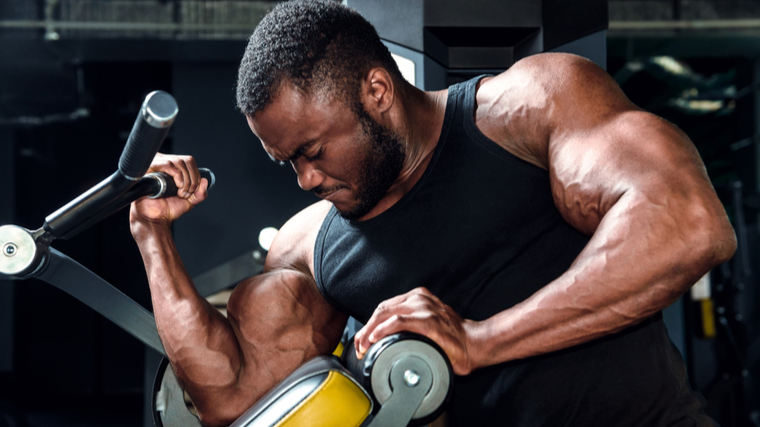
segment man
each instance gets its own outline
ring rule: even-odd
[[[192,158],[158,155],[151,169],[170,173],[181,189],[176,199],[139,201],[131,207],[131,228],[146,263],[158,328],[171,363],[207,425],[229,424],[281,379],[304,362],[337,346],[348,313],[367,324],[354,339],[359,356],[381,337],[402,330],[418,332],[436,341],[448,355],[458,376],[449,415],[452,425],[581,426],[715,425],[704,415],[701,400],[690,390],[682,360],[669,341],[659,313],[714,266],[729,259],[735,250],[735,237],[693,145],[676,127],[633,106],[606,73],[584,58],[563,54],[543,54],[524,59],[499,76],[476,79],[443,91],[425,93],[406,83],[371,25],[354,12],[334,2],[282,3],[266,16],[252,36],[240,68],[237,103],[269,156],[294,168],[300,186],[324,199],[300,212],[282,227],[268,254],[264,273],[240,283],[230,299],[227,320],[199,296],[180,262],[168,226],[207,196]]]

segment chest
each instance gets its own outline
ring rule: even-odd
[[[411,192],[381,216],[366,222],[350,223],[332,214],[327,217],[315,249],[315,266],[318,285],[327,299],[359,320],[366,321],[380,302],[420,286],[425,286],[460,313],[476,318],[494,310],[482,308],[482,301],[496,287],[502,290],[498,307],[514,304],[536,290],[546,279],[542,277],[510,289],[510,281],[525,282],[521,274],[515,273],[524,265],[532,270],[535,257],[543,257],[541,247],[557,248],[556,244],[546,241],[547,235],[556,236],[558,228],[566,227],[553,204],[547,173],[520,160],[489,141],[477,141],[452,135],[441,152],[431,163],[433,173],[425,175]],[[540,253],[525,258],[526,254],[536,250]]]

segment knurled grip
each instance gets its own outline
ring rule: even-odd
[[[154,91],[148,95],[143,103],[120,159],[119,164],[119,170],[121,174],[130,179],[139,179],[147,172],[151,163],[168,132],[178,112],[176,100],[169,94],[163,91]]]

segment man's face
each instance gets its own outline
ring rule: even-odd
[[[263,110],[248,118],[251,129],[261,140],[264,148],[270,156],[279,161],[289,161],[298,175],[298,182],[301,187],[333,203],[343,217],[350,219],[360,219],[370,212],[385,195],[400,173],[405,156],[404,146],[398,135],[376,122],[358,102],[352,110],[335,97],[308,96],[284,83],[272,103]]]

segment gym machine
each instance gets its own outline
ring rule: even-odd
[[[372,24],[391,53],[402,59],[401,71],[413,85],[425,90],[439,90],[482,74],[499,74],[521,59],[540,52],[567,52],[584,56],[606,69],[606,30],[608,26],[608,5],[606,0],[578,0],[574,1],[552,0],[537,1],[533,0],[344,0],[345,4],[361,13]]]
[[[426,423],[439,416],[451,395],[453,372],[445,353],[433,342],[417,334],[399,333],[385,338],[372,346],[363,360],[357,360],[350,339],[346,339],[343,361],[334,356],[320,356],[306,363],[279,384],[231,425],[234,427],[250,427],[300,425],[387,427]],[[142,197],[158,198],[176,196],[177,189],[171,176],[163,173],[145,174],[178,113],[176,100],[166,92],[156,91],[149,94],[144,101],[119,161],[117,171],[107,178],[47,217],[42,227],[32,231],[16,225],[0,225],[0,279],[40,279],[70,294],[122,328],[150,348],[165,356],[152,313],[83,266],[50,246],[54,240],[70,238]],[[180,384],[165,357],[156,375],[152,398],[154,421],[157,427],[202,426],[199,420],[189,409]],[[232,286],[247,277],[262,272],[264,257],[258,250],[241,256],[194,279],[198,292],[205,297]],[[209,169],[200,169],[202,177],[208,180],[210,189],[215,183],[215,175]]]

